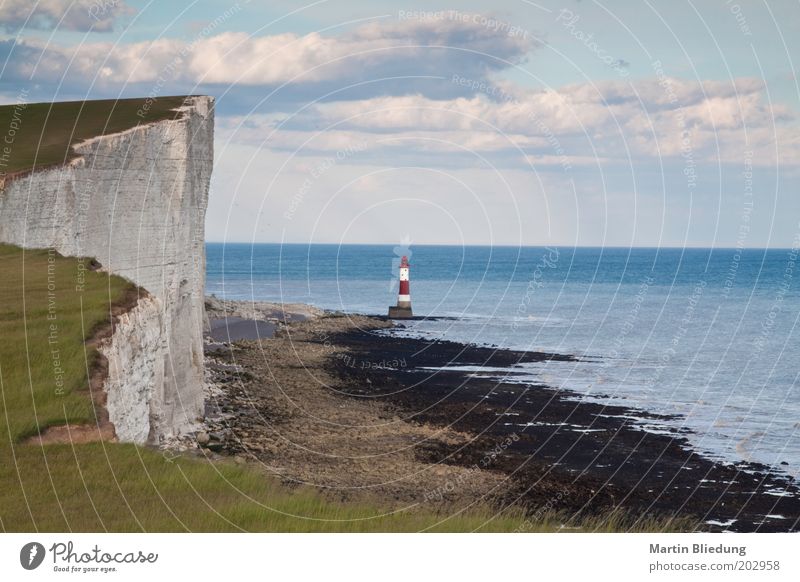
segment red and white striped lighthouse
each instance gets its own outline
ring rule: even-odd
[[[399,272],[399,291],[397,305],[389,308],[389,318],[398,319],[404,319],[413,317],[412,313],[409,282],[409,273],[410,267],[407,256],[403,256],[400,263]]]

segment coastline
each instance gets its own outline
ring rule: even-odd
[[[206,428],[200,441],[215,454],[234,455],[239,461],[256,463],[287,483],[317,487],[338,500],[377,500],[387,507],[407,509],[422,504],[451,513],[481,503],[497,509],[516,508],[532,516],[555,511],[565,516],[565,527],[583,517],[622,514],[638,519],[687,519],[710,531],[797,531],[800,526],[800,491],[793,480],[754,463],[722,464],[692,451],[684,435],[667,429],[648,433],[632,419],[645,419],[655,426],[668,418],[632,408],[581,401],[580,395],[542,385],[475,376],[475,367],[505,369],[520,363],[552,359],[575,360],[569,355],[514,351],[387,335],[383,331],[395,325],[386,318],[323,312],[307,306],[285,306],[246,302],[227,302],[226,309],[210,311],[210,321],[234,317],[274,321],[273,335],[238,339],[231,333],[223,345],[207,339],[207,361],[213,388],[208,400]]]

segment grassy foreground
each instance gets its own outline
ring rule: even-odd
[[[131,99],[41,103],[0,106],[0,131],[7,132],[11,143],[5,142],[10,151],[0,156],[0,174],[22,171],[64,163],[75,156],[71,149],[72,145],[89,138],[124,131],[140,124],[175,118],[178,114],[173,109],[181,106],[186,98],[182,96],[151,99],[139,98]]]
[[[192,457],[174,457],[150,448],[108,443],[41,445],[21,444],[21,440],[46,426],[95,422],[94,410],[86,392],[87,370],[95,355],[84,343],[96,327],[108,321],[111,306],[130,291],[131,285],[120,278],[87,270],[88,260],[63,257],[53,252],[25,250],[0,244],[0,464],[0,531],[116,531],[209,531],[335,532],[496,531],[558,531],[565,523],[573,531],[651,531],[690,529],[690,525],[658,521],[638,522],[620,514],[575,521],[550,512],[531,522],[515,511],[497,515],[486,507],[456,515],[445,515],[421,508],[392,514],[377,506],[335,503],[308,489],[291,489],[253,467]],[[53,349],[58,349],[58,374],[54,366]],[[55,324],[57,343],[49,341]]]
[[[233,464],[185,458],[170,459],[156,451],[123,444],[94,443],[82,445],[51,445],[44,448],[30,447],[0,448],[0,524],[5,531],[197,531],[218,532],[241,531],[304,532],[421,531],[513,531],[521,522],[519,518],[503,517],[487,522],[491,513],[478,511],[466,516],[451,518],[421,511],[387,515],[377,507],[329,502],[311,490],[297,489],[291,490],[251,468]]]

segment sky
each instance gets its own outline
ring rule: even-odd
[[[547,1],[514,0],[435,2],[321,0],[316,2],[263,1],[0,0],[0,98],[2,102],[88,99],[206,93],[216,98],[215,160],[206,228],[206,240],[247,242],[635,246],[790,247],[800,239],[800,89],[794,64],[800,64],[800,4],[796,1],[725,0]]]

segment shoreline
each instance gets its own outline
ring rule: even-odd
[[[710,531],[796,531],[800,526],[800,491],[796,482],[761,465],[743,462],[731,465],[713,461],[692,450],[684,435],[665,426],[665,434],[642,431],[631,419],[645,419],[657,425],[669,418],[637,409],[582,401],[579,394],[542,385],[476,377],[471,367],[507,368],[519,363],[559,359],[576,360],[567,355],[517,351],[388,335],[379,332],[395,325],[386,318],[302,310],[288,305],[271,338],[245,339],[211,349],[207,358],[220,389],[209,411],[209,432],[216,433],[216,451],[258,463],[287,482],[320,487],[338,499],[377,499],[399,509],[428,503],[452,512],[482,502],[497,509],[520,508],[528,515],[554,510],[576,518],[622,512],[635,517],[688,518]]]

